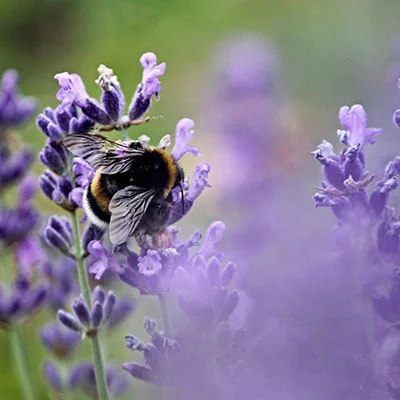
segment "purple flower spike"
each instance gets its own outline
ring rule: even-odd
[[[80,299],[76,299],[73,304],[72,308],[76,316],[79,320],[82,325],[88,328],[90,326],[91,320],[90,313],[86,304]]]
[[[8,209],[0,208],[0,241],[9,244],[23,240],[37,225],[40,219],[36,211],[32,208],[26,205],[15,209]]]
[[[19,180],[24,176],[31,165],[33,161],[33,153],[27,149],[23,149],[13,154],[9,154],[8,150],[4,149],[3,150],[0,145],[0,162],[1,166],[0,171],[0,190],[9,185]]]
[[[44,259],[45,255],[43,250],[37,239],[31,236],[27,236],[24,240],[19,242],[14,251],[15,257],[19,267],[22,273],[28,273]]]
[[[202,247],[199,251],[198,254],[202,255],[206,259],[213,256],[221,257],[222,254],[220,250],[216,248],[216,244],[220,242],[223,237],[225,230],[225,224],[220,221],[216,221],[211,224],[207,230]]]
[[[125,101],[124,96],[120,88],[117,78],[113,73],[113,70],[108,68],[103,65],[99,65],[98,71],[100,75],[96,82],[100,87],[103,91],[101,100],[104,108],[111,118],[114,123],[117,123],[122,116],[124,111],[125,105]]]
[[[81,332],[82,328],[78,321],[74,316],[69,313],[68,313],[63,310],[59,310],[57,313],[58,318],[61,323],[66,327],[74,331]]]
[[[161,258],[157,251],[153,250],[148,250],[145,256],[143,257],[139,257],[138,262],[138,264],[139,272],[146,276],[150,276],[158,274],[161,270],[162,269]]]
[[[198,198],[200,194],[201,194],[205,187],[212,187],[208,182],[208,175],[210,171],[210,165],[206,162],[202,162],[196,166],[194,174],[190,185],[188,191],[185,196],[188,201],[193,201]]]
[[[129,374],[138,379],[149,382],[153,382],[154,381],[152,372],[150,368],[144,365],[134,362],[130,363],[124,363],[121,367],[129,373]]]
[[[166,63],[164,62],[158,65],[157,65],[157,58],[155,54],[151,52],[147,52],[142,55],[140,59],[141,64],[144,69],[142,79],[143,84],[149,79],[156,77],[161,76],[165,74],[166,67]]]
[[[32,200],[36,192],[36,184],[37,178],[32,174],[27,174],[23,179],[19,188],[18,193],[19,205],[22,206],[26,205],[26,204]]]
[[[121,273],[123,269],[113,258],[109,251],[105,248],[100,240],[96,240],[89,243],[88,247],[88,251],[95,261],[89,268],[89,272],[95,275],[95,279],[100,279],[106,270],[110,270],[116,273]]]
[[[383,129],[377,128],[367,128],[367,115],[362,105],[354,105],[350,108],[344,105],[339,112],[339,119],[345,130],[339,130],[338,132],[341,142],[349,146],[359,146],[361,150],[365,143],[375,144],[374,136],[383,133]]]
[[[108,114],[103,108],[101,104],[99,104],[96,100],[92,99],[89,98],[86,103],[86,105],[82,108],[82,112],[88,117],[93,120],[93,121],[102,125],[110,125],[112,122],[111,118]]]
[[[58,370],[56,366],[53,362],[49,361],[45,361],[43,365],[43,373],[50,387],[57,392],[61,392],[63,391],[63,387],[61,377]]]
[[[161,87],[158,77],[165,73],[166,66],[165,62],[156,66],[157,58],[153,53],[144,53],[141,58],[140,61],[144,69],[143,74],[142,81],[138,86],[129,108],[129,113],[128,113],[130,120],[134,120],[138,119],[147,112],[151,105],[151,99],[154,94],[157,98]]]
[[[10,126],[14,126],[22,124],[31,118],[37,106],[37,103],[35,99],[28,97],[22,97],[18,92],[18,74],[16,70],[10,69],[3,73],[0,85],[0,131]]]
[[[45,325],[41,330],[41,334],[40,334],[43,345],[56,356],[60,358],[64,358],[71,354],[76,348],[80,342],[80,335],[75,331],[68,329],[61,325],[55,322]]]
[[[191,146],[188,144],[192,139],[194,135],[193,126],[194,128],[194,123],[191,119],[185,118],[179,121],[176,128],[175,137],[175,143],[171,153],[171,154],[177,162],[182,158],[185,153],[189,152],[196,156],[200,155],[199,150],[195,147]]]
[[[56,98],[61,101],[66,105],[74,104],[80,107],[84,107],[86,105],[86,101],[89,99],[89,95],[87,93],[83,82],[81,77],[77,74],[70,74],[67,72],[62,73],[58,73],[53,77],[59,82],[60,88],[56,94]]]
[[[62,175],[66,170],[68,166],[68,154],[66,148],[56,142],[48,141],[44,148],[43,148],[39,154],[39,158],[41,162],[51,170],[57,174]]]
[[[92,301],[93,303],[98,302],[101,304],[103,304],[105,300],[106,296],[104,291],[102,287],[98,285],[95,288],[93,291],[92,296]]]
[[[59,81],[60,88],[56,96],[58,100],[62,101],[62,107],[73,105],[80,107],[83,113],[92,120],[103,125],[109,125],[111,122],[111,118],[99,103],[95,100],[89,97],[88,93],[87,93],[83,82],[81,78],[78,74],[71,74],[64,72],[55,75],[55,79]]]
[[[103,319],[103,306],[98,302],[96,302],[93,307],[91,317],[92,315],[92,323],[94,328],[98,328],[100,325]]]

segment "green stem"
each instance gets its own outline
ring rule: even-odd
[[[90,289],[87,272],[83,260],[83,251],[82,251],[80,234],[79,225],[78,219],[76,211],[71,212],[71,216],[73,227],[75,243],[75,259],[77,263],[78,277],[81,291],[85,302],[91,310],[91,298]]]
[[[99,336],[100,335],[96,334],[92,336],[91,335],[90,339],[92,347],[92,354],[94,362],[95,373],[96,377],[97,390],[99,395],[99,400],[109,400],[108,391],[106,380],[106,376],[104,368],[104,364],[102,356]],[[99,376],[102,379],[98,379]]]
[[[31,377],[29,370],[26,356],[19,331],[19,327],[15,325],[10,328],[11,340],[13,355],[15,362],[16,374],[18,378],[20,385],[19,385],[23,394],[23,400],[35,400],[36,398],[35,392],[33,388]]]
[[[166,299],[166,296],[163,294],[159,294],[158,297],[162,313],[163,321],[164,325],[164,329],[166,336],[171,337],[172,333],[171,324],[169,316],[168,307]]]
[[[90,310],[92,307],[90,288],[86,268],[84,264],[83,257],[78,219],[76,212],[71,212],[71,216],[73,227],[75,243],[75,258],[77,263],[78,277],[83,298]],[[90,337],[90,339],[92,350],[92,355],[95,371],[97,391],[99,400],[109,400],[104,364],[102,357],[100,344],[97,332],[96,334]]]
[[[124,141],[129,139],[128,135],[127,130],[126,128],[121,128],[122,137]]]

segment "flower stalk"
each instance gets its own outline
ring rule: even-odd
[[[10,334],[13,356],[15,364],[15,372],[20,384],[20,387],[23,394],[23,398],[26,400],[35,400],[37,399],[34,388],[32,383],[31,376],[28,366],[27,360],[20,334],[18,325],[14,324],[10,329]]]
[[[83,298],[85,302],[91,310],[92,306],[89,283],[86,269],[83,260],[83,253],[81,245],[81,241],[77,215],[76,211],[70,213],[73,227],[75,243],[75,257],[77,264],[79,282]],[[98,395],[99,400],[108,400],[109,398],[106,380],[104,364],[102,356],[100,342],[97,333],[90,336],[89,338],[91,342],[92,352],[92,356],[94,365]]]

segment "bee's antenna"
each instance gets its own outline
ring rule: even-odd
[[[181,191],[181,195],[182,207],[182,211],[184,214],[185,210],[184,197],[183,188],[180,182],[179,181],[179,186]]]

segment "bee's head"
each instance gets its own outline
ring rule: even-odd
[[[128,145],[131,149],[138,150],[143,150],[143,146],[142,143],[138,140],[131,140]]]
[[[179,164],[176,164],[176,175],[175,180],[174,187],[178,186],[182,186],[183,182],[185,177],[184,172],[182,168]]]

